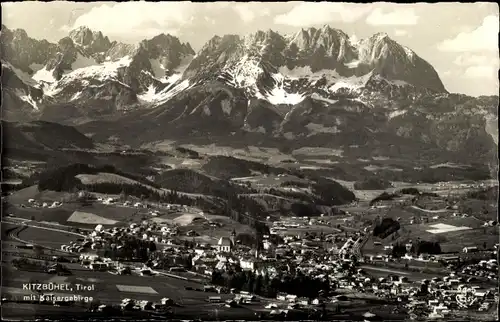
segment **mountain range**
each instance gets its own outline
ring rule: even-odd
[[[100,32],[81,26],[56,43],[30,38],[23,29],[10,30],[3,25],[0,37],[2,49],[3,120],[19,122],[40,120],[72,125],[95,140],[103,142],[113,138],[133,147],[169,140],[237,145],[255,145],[264,144],[282,149],[292,149],[306,146],[336,148],[353,157],[373,156],[486,164],[496,161],[498,129],[498,96],[471,97],[447,92],[434,67],[409,48],[402,46],[385,34],[378,33],[366,39],[354,41],[343,31],[329,27],[302,29],[291,35],[282,35],[271,30],[256,32],[245,36],[235,35],[214,36],[196,53],[190,45],[173,36],[162,34],[134,45],[112,41]]]

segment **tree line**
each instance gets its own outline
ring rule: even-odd
[[[224,272],[217,270],[213,271],[211,279],[212,284],[249,292],[258,295],[266,297],[274,298],[280,293],[284,293],[296,295],[299,297],[316,298],[322,290],[327,295],[332,289],[330,282],[327,276],[323,279],[316,279],[311,276],[306,275],[299,271],[292,273],[281,274],[271,278],[268,274],[260,275],[250,271],[245,271],[239,270],[228,270]]]

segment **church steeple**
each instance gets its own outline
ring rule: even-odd
[[[234,228],[233,231],[231,233],[230,238],[233,245],[235,245],[235,242],[236,232]]]

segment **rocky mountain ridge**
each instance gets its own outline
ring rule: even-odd
[[[40,119],[70,124],[82,124],[80,130],[102,140],[118,137],[126,143],[135,144],[172,139],[210,138],[220,140],[248,140],[258,142],[274,142],[278,145],[321,146],[364,149],[366,153],[400,155],[405,152],[413,159],[427,150],[446,158],[477,160],[494,160],[498,130],[494,122],[498,117],[498,97],[470,97],[447,92],[433,67],[411,50],[380,33],[356,42],[340,30],[325,26],[321,28],[303,29],[292,35],[284,36],[272,31],[259,31],[246,36],[230,35],[212,37],[195,55],[191,46],[170,35],[160,35],[133,45],[111,41],[101,33],[82,28],[75,30],[56,44],[31,39],[21,30],[2,29],[2,77],[5,95],[4,118],[16,120]]]
[[[67,106],[96,105],[95,114],[99,114],[101,109],[104,114],[132,108],[145,104],[137,97],[138,93],[145,92],[151,86],[162,89],[170,85],[180,77],[178,69],[195,54],[189,43],[183,44],[175,37],[168,35],[160,35],[135,45],[112,42],[100,32],[94,32],[84,26],[73,30],[56,44],[30,38],[23,29],[11,30],[2,25],[1,41],[2,45],[2,68],[9,77],[4,80],[4,87],[10,89],[9,100],[13,104],[7,104],[8,114],[15,120],[29,119],[39,111]],[[43,95],[31,94],[40,89]],[[34,87],[27,90],[25,84]],[[20,88],[20,83],[25,83]]]

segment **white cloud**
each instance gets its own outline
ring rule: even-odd
[[[193,7],[187,2],[161,2],[157,3],[137,2],[124,2],[111,5],[106,4],[92,9],[88,12],[78,17],[70,28],[67,26],[62,29],[72,29],[81,26],[86,26],[94,30],[98,30],[109,36],[125,36],[123,35],[148,37],[163,33],[174,33],[181,26],[192,22]]]
[[[459,34],[454,38],[445,40],[438,45],[438,49],[442,51],[456,52],[473,51],[498,51],[498,45],[499,19],[500,17],[492,15],[485,18],[480,26],[469,32],[463,32]]]
[[[253,21],[258,18],[268,16],[272,13],[269,7],[260,3],[251,3],[239,4],[233,4],[232,9],[236,12],[243,22],[248,23]]]
[[[448,70],[447,71],[440,73],[440,76],[444,77],[448,77],[452,75],[452,71]]]
[[[471,78],[497,78],[498,69],[493,66],[489,65],[480,65],[476,66],[472,66],[467,68],[465,72],[465,76]]]
[[[395,31],[395,35],[398,36],[403,36],[408,35],[409,32],[406,30],[400,29],[396,29]]]
[[[378,26],[383,25],[416,25],[419,19],[419,16],[417,16],[414,9],[410,8],[396,9],[390,12],[384,13],[382,9],[378,8],[374,9],[367,18],[366,23],[370,25],[374,25]]]
[[[308,2],[304,2],[295,6],[288,12],[284,14],[276,16],[274,20],[275,24],[288,25],[298,27],[323,24],[340,21],[341,22],[351,23],[357,21],[372,9],[367,5],[359,4],[346,4],[342,3],[320,2],[316,3]]]
[[[461,66],[480,65],[495,65],[497,60],[494,56],[490,57],[486,55],[476,55],[469,53],[465,53],[461,55],[460,55],[454,60],[454,64]]]
[[[243,22],[247,23],[253,21],[256,17],[255,13],[254,12],[248,5],[244,4],[245,5],[235,5],[233,9],[235,10],[243,21]]]

